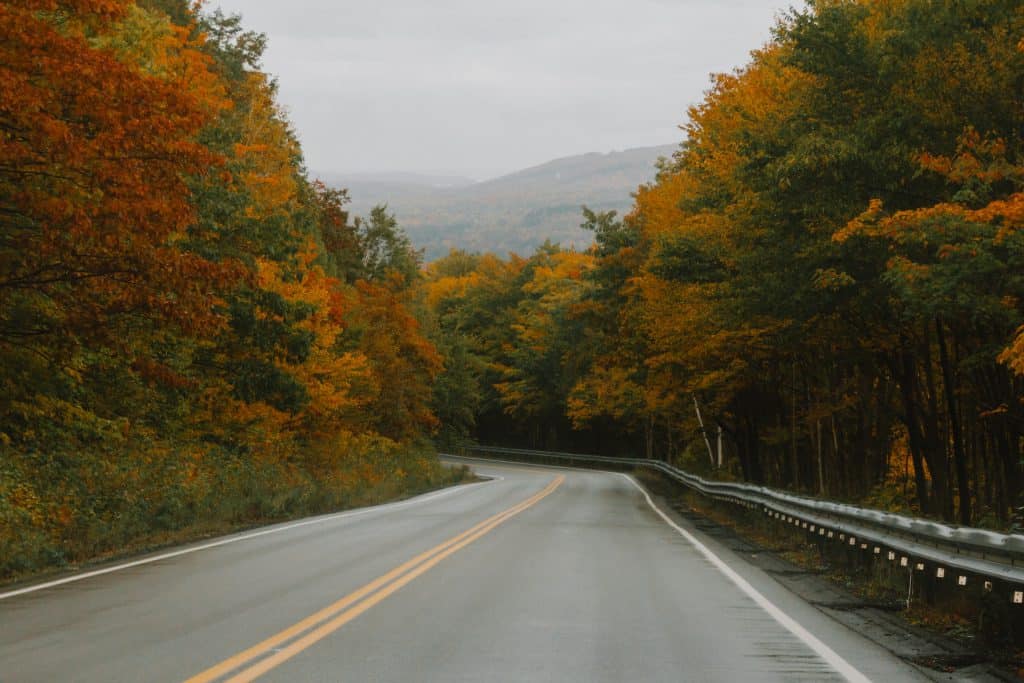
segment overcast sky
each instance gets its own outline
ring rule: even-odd
[[[280,97],[300,137],[310,169],[340,173],[400,171],[455,174],[484,179],[567,155],[678,142],[687,107],[700,100],[711,72],[728,71],[746,62],[750,51],[767,42],[776,15],[799,0],[364,0],[210,0],[208,6],[243,15],[245,27],[269,35],[264,69],[279,79]]]

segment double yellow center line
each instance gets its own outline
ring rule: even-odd
[[[565,479],[560,474],[538,493],[510,508],[493,516],[404,563],[335,602],[255,645],[188,679],[185,683],[210,683],[246,666],[227,679],[228,683],[239,683],[253,680],[293,657],[371,608],[443,560],[535,504],[553,492]]]

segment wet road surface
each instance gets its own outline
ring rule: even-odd
[[[0,593],[0,681],[399,681],[734,681],[927,680],[915,669],[805,603],[760,571],[670,513],[659,511],[631,479],[621,474],[480,463],[476,470],[495,479],[441,491],[398,504],[303,520],[182,548],[125,568],[17,594]]]

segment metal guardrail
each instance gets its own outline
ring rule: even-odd
[[[792,525],[824,541],[837,542],[880,557],[912,572],[927,572],[936,580],[947,579],[962,587],[980,581],[985,593],[996,589],[995,581],[1013,604],[1024,605],[1024,535],[1000,533],[976,528],[947,525],[938,522],[801,496],[783,491],[749,484],[710,481],[657,460],[480,446],[462,448],[463,454],[493,459],[499,456],[519,461],[578,466],[645,468],[653,469],[706,496],[735,504],[760,512],[781,523]]]

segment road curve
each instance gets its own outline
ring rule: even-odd
[[[438,681],[726,681],[927,680],[919,672],[795,597],[761,572],[676,518],[658,512],[634,481],[622,474],[481,463],[476,469],[495,480],[450,489],[394,505],[320,517],[186,547],[110,571],[25,591],[0,593],[0,681]]]

